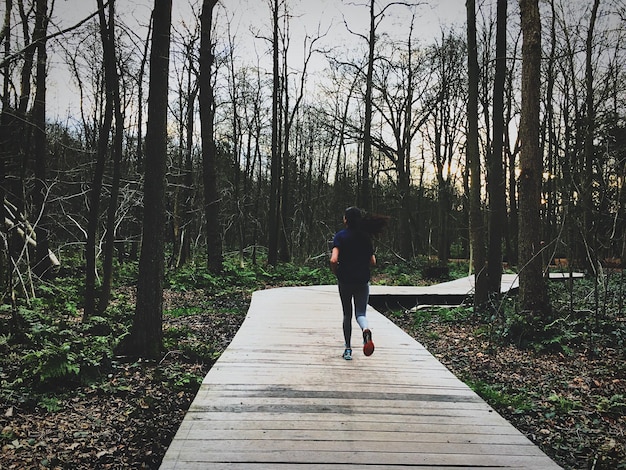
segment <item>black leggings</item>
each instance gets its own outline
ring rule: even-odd
[[[356,284],[339,282],[338,286],[343,312],[343,329],[345,344],[347,348],[351,346],[352,323],[353,301],[354,303],[355,316],[359,322],[359,317],[365,317],[369,296],[369,282]]]

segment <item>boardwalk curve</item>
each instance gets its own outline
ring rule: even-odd
[[[376,346],[376,352],[368,358],[358,353],[359,329],[354,327],[355,356],[351,362],[342,359],[341,309],[336,286],[278,288],[254,292],[246,319],[231,343],[206,376],[163,460],[160,469],[385,469],[409,468],[432,469],[494,469],[499,468],[545,470],[561,468],[496,412],[438,361],[420,344],[381,314],[369,307],[368,314]],[[384,296],[383,287],[371,289]]]

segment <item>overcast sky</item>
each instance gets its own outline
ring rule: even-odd
[[[346,31],[344,19],[352,31],[367,35],[369,24],[368,0],[287,0],[293,17],[290,22],[291,41],[290,52],[299,53],[302,49],[302,38],[305,32],[314,37],[318,28],[328,34],[324,40],[327,46],[352,48],[358,39]],[[250,60],[256,63],[256,54],[262,54],[267,45],[260,41],[256,42],[255,52],[250,30],[269,31],[270,13],[267,0],[223,0],[224,7],[217,10],[217,20],[226,21],[225,15],[230,20],[233,33],[240,43],[238,49],[240,59],[246,60],[245,54],[250,54]],[[465,0],[418,0],[416,33],[428,44],[439,36],[442,28],[454,25],[462,27],[465,22]],[[63,58],[52,56],[50,60],[49,117],[63,119],[77,104],[76,93]],[[56,0],[50,33],[74,25],[96,10],[96,0]],[[137,30],[141,37],[145,37],[144,27],[148,24],[153,4],[153,0],[117,0],[117,10],[123,17],[124,22]],[[200,0],[173,0],[173,27],[181,31],[183,23],[190,24],[195,23],[194,11],[199,11]],[[390,34],[406,28],[410,17],[407,7],[393,6],[387,10],[387,14],[381,27],[387,28]],[[377,1],[378,5],[388,4],[391,0]],[[292,60],[295,67],[298,60]]]

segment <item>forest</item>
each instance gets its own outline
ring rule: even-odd
[[[0,187],[4,214],[0,252],[0,352],[18,346],[30,352],[32,381],[0,372],[4,400],[22,385],[46,385],[48,379],[80,375],[70,340],[45,345],[55,350],[44,363],[36,338],[43,334],[42,314],[56,322],[54,336],[78,327],[88,338],[124,317],[125,329],[81,365],[84,371],[110,367],[113,356],[162,361],[170,345],[167,293],[175,286],[183,290],[261,284],[243,279],[250,270],[265,279],[286,266],[312,269],[318,282],[333,282],[319,271],[327,269],[330,242],[348,205],[390,217],[390,226],[375,243],[384,269],[397,269],[395,283],[449,278],[460,264],[476,279],[471,308],[492,324],[489,332],[516,346],[556,344],[562,353],[576,343],[586,354],[599,355],[606,348],[624,358],[623,264],[626,248],[625,0],[468,0],[460,10],[461,23],[441,24],[433,36],[424,37],[426,9],[437,1],[335,0],[320,4],[342,10],[332,28],[343,31],[339,40],[318,11],[312,27],[303,23],[309,1],[230,2],[190,0],[183,20],[178,15],[179,2],[156,0],[131,12],[127,0],[3,0],[1,35]],[[571,291],[557,298],[545,278],[548,271],[583,272],[592,287],[580,299]],[[500,295],[500,278],[505,270],[519,274],[519,293],[510,303]],[[625,370],[616,370],[610,411],[624,410]],[[74,107],[52,111],[60,97],[49,98],[58,86],[69,86]],[[79,5],[89,11],[70,25],[62,21],[63,11]],[[580,331],[558,329],[586,315]],[[258,16],[248,25],[239,16],[249,6]],[[297,276],[281,282],[312,282]],[[62,70],[65,83],[53,78]]]

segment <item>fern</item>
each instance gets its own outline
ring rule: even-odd
[[[38,350],[32,350],[24,356],[24,364],[34,377],[38,377],[40,383],[44,383],[53,379],[76,377],[80,372],[80,367],[77,354],[71,350],[71,344],[68,342],[58,345],[47,342],[46,347]]]

